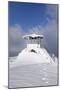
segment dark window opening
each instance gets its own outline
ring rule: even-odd
[[[34,50],[34,49],[31,49],[30,52],[38,53]]]

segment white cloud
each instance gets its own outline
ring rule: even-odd
[[[17,24],[13,27],[9,27],[9,40],[8,38],[9,42],[9,55],[14,56],[12,55],[17,55],[20,50],[21,52],[21,50],[24,46],[24,42],[22,37],[24,34],[23,30],[20,25]]]
[[[53,20],[51,21],[47,24],[48,25],[43,28],[45,29],[43,33],[44,33],[45,39],[45,44],[47,48],[48,48],[50,52],[57,54],[57,46],[58,34],[57,36],[58,32],[58,27],[56,22],[54,21],[56,20]]]
[[[56,21],[58,17],[57,13],[58,15],[58,5],[56,4],[57,5],[53,4],[48,4],[46,7],[46,11],[47,15],[48,15],[54,19],[56,19]]]

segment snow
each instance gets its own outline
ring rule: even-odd
[[[19,53],[19,54],[15,59],[14,57],[15,61],[16,62],[12,62],[10,67],[14,67],[20,65],[24,65],[33,64],[46,63],[54,63],[52,59],[44,48],[35,48],[34,46],[34,50],[37,52],[31,52],[31,48],[27,49],[26,47],[24,50],[23,49],[21,53]],[[10,59],[10,61],[11,61],[11,60]]]
[[[55,64],[57,62],[54,62],[54,61],[50,56],[47,51],[43,48],[37,49],[39,48],[35,48],[33,49],[37,52],[31,52],[31,51],[30,47],[29,49],[25,48],[20,54],[19,52],[19,55],[15,57],[10,57],[9,60],[9,88],[13,88],[24,87],[32,87],[41,86],[45,86],[58,85],[58,72],[57,68],[58,70],[57,66],[59,65]]]
[[[23,36],[23,38],[30,37],[40,37],[41,38],[42,37],[43,39],[43,35],[38,35],[34,33],[35,34],[31,34]]]
[[[18,66],[11,68],[9,68],[9,88],[25,87],[32,87],[41,86],[45,86],[58,85],[58,79],[57,70],[57,66],[49,64],[45,64],[41,63],[40,64],[36,64],[24,65]]]
[[[49,53],[43,48],[40,48],[38,44],[32,44],[34,45],[29,44],[31,45],[20,52],[22,53],[17,54],[19,55],[15,57],[9,57],[9,88],[13,88],[24,87],[32,87],[41,86],[45,86],[58,85],[58,62],[56,57],[50,57]],[[33,35],[34,37],[37,35]]]

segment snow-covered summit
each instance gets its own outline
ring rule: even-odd
[[[31,42],[27,43],[27,47],[23,50],[22,49],[21,53],[19,53],[17,58],[17,62],[21,64],[31,64],[44,63],[49,63],[53,62],[52,58],[51,58],[46,49],[40,47],[41,40],[40,42],[41,38],[43,38],[43,35],[31,34],[30,35],[26,35],[25,38],[25,40],[28,36],[28,41],[29,41]]]
[[[16,67],[17,64],[17,66],[20,65],[26,65],[33,64],[46,63],[46,64],[49,63],[54,63],[52,57],[50,57],[50,56],[46,49],[45,48],[41,48],[40,46],[41,40],[41,34],[39,38],[39,35],[33,34],[32,35],[28,35],[29,39],[28,38],[29,43],[27,43],[27,47],[20,52],[17,57],[14,63]],[[34,37],[34,38],[30,38],[30,37]],[[25,37],[27,37],[26,35]],[[35,37],[36,37],[37,38],[35,38]]]
[[[22,50],[21,54],[20,52],[17,58],[22,64],[30,64],[43,63],[48,63],[53,62],[52,59],[48,53],[44,48],[39,48],[41,49],[38,48],[30,49],[24,48],[26,49]]]
[[[11,57],[9,61],[12,61],[10,62],[9,63],[9,67],[10,65],[9,71],[10,75],[9,73],[9,80],[10,78],[9,82],[9,86],[10,88],[21,87],[40,86],[55,85],[57,85],[58,78],[57,75],[58,77],[57,72],[57,64],[53,64],[56,63],[53,61],[56,61],[56,58],[53,54],[53,57],[51,57],[45,48],[41,48],[40,43],[41,45],[41,38],[42,40],[41,36],[34,34],[26,36],[25,35],[25,39],[28,39],[26,40],[30,42],[27,42],[27,44],[26,48],[21,51],[18,55],[18,56],[12,58]]]

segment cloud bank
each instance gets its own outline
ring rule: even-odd
[[[18,54],[22,49],[23,47],[24,49],[25,43],[24,45],[24,41],[22,37],[24,34],[24,33],[20,25],[17,24],[13,27],[9,27],[9,31],[8,34],[9,32],[8,36],[9,40],[8,38],[9,46],[9,56],[14,56]]]

